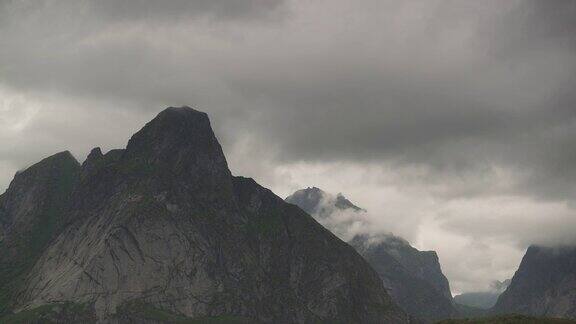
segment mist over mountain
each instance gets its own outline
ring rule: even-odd
[[[487,310],[491,308],[495,305],[497,301],[499,296],[504,292],[509,285],[512,279],[505,279],[507,280],[499,281],[497,280],[493,282],[488,291],[470,292],[460,294],[454,296],[454,302],[458,303],[458,304],[482,309]]]
[[[336,195],[329,194],[316,187],[299,190],[286,198],[287,202],[297,205],[310,214],[324,226],[344,240],[348,241],[372,266],[380,276],[394,301],[408,313],[425,321],[432,321],[445,318],[455,317],[459,314],[452,304],[452,297],[448,281],[442,272],[437,254],[433,251],[419,251],[411,246],[407,241],[392,234],[375,233],[367,215],[368,211],[355,205],[340,193]]]

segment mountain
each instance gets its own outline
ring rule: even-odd
[[[287,202],[298,206],[311,215],[321,218],[326,218],[331,216],[335,210],[350,210],[356,212],[366,211],[365,210],[355,205],[340,193],[333,197],[316,187],[312,187],[306,189],[298,190],[285,199]]]
[[[507,289],[499,298],[492,312],[497,313],[515,313],[538,316],[557,317],[576,319],[576,247],[557,247],[553,248],[537,246],[529,247]]]
[[[80,172],[80,166],[69,152],[61,152],[45,159],[21,172],[17,173],[6,192],[0,196],[0,315],[7,310],[11,297],[15,292],[22,279],[22,274],[30,270],[33,265],[33,260],[37,259],[42,251],[57,232],[67,223],[68,219],[61,214],[67,209],[70,195]]]
[[[414,248],[404,239],[391,235],[353,235],[348,242],[369,262],[383,280],[385,286],[395,302],[409,314],[428,321],[454,317],[459,314],[453,304],[448,281],[442,273],[437,254],[433,251],[420,251]],[[315,187],[299,190],[285,199],[287,202],[297,205],[313,216],[322,224],[335,233],[346,238],[343,234],[353,225],[365,220],[365,210],[353,204],[341,194],[333,196]]]
[[[57,154],[18,174],[8,189],[0,198],[1,246],[1,287],[3,322],[48,323],[96,322],[101,323],[166,323],[215,320],[250,323],[306,323],[310,322],[373,323],[408,323],[409,319],[391,300],[377,274],[355,250],[332,234],[299,208],[287,203],[251,179],[232,176],[221,148],[213,132],[207,115],[187,107],[165,109],[131,137],[126,148],[103,153],[96,147],[80,167],[69,153]]]
[[[458,304],[487,310],[493,307],[496,303],[498,298],[502,292],[506,290],[512,279],[507,279],[503,281],[495,281],[493,282],[489,291],[469,292],[454,296],[454,301]]]

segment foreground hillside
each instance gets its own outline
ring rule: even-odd
[[[6,193],[0,196],[0,304],[0,322],[17,322],[24,317],[26,322],[87,323],[164,323],[234,319],[251,322],[278,323],[338,322],[347,323],[406,323],[409,319],[391,300],[377,274],[354,249],[323,228],[310,216],[297,207],[287,203],[250,179],[232,176],[206,114],[186,107],[166,109],[132,137],[125,149],[104,153],[95,148],[81,167],[68,152],[57,154],[17,174]]]

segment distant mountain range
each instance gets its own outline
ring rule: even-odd
[[[378,275],[354,249],[322,227],[300,208],[287,203],[251,179],[232,176],[206,114],[187,107],[165,109],[130,138],[126,148],[103,153],[96,147],[81,166],[68,151],[53,155],[17,174],[6,192],[0,196],[0,323],[210,323],[214,321],[235,323],[409,323],[409,317],[393,303]]]
[[[458,313],[453,304],[448,281],[442,273],[437,254],[433,251],[418,251],[402,238],[392,235],[356,235],[349,240],[350,244],[367,260],[378,273],[395,302],[409,314],[426,321],[433,321],[446,318],[456,317]],[[355,222],[366,221],[365,216],[366,211],[352,203],[342,194],[332,195],[314,187],[296,191],[285,200],[296,205],[313,216],[322,224],[337,234],[341,234]],[[354,217],[339,218],[335,221],[332,217],[342,211],[352,212]]]

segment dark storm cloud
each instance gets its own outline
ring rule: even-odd
[[[576,191],[576,156],[573,151],[576,116],[576,96],[572,90],[576,85],[575,27],[576,7],[573,2],[526,1],[518,3],[502,13],[489,10],[489,14],[482,14],[479,7],[463,5],[459,2],[441,2],[432,16],[424,16],[421,23],[426,32],[413,35],[386,36],[386,30],[366,33],[364,41],[324,48],[321,55],[314,56],[314,51],[303,61],[296,50],[296,58],[258,60],[256,65],[244,65],[234,77],[232,87],[239,90],[245,98],[253,98],[265,103],[258,132],[261,137],[281,146],[280,158],[285,160],[330,161],[346,159],[354,161],[370,161],[387,160],[403,164],[411,163],[429,168],[431,180],[443,181],[447,178],[475,173],[482,177],[488,168],[503,168],[520,176],[512,191],[529,193],[546,198],[571,199]],[[456,28],[461,28],[466,36],[451,35]],[[455,43],[452,51],[446,53],[445,44]],[[279,63],[289,65],[290,69],[278,69]],[[487,2],[488,6],[499,7],[497,2]],[[381,21],[388,16],[374,15]],[[471,19],[470,25],[460,21]]]
[[[0,4],[0,8],[7,14],[22,14],[26,15],[43,14],[53,14],[62,17],[69,15],[81,15],[88,14],[92,17],[114,23],[120,23],[130,21],[144,21],[151,22],[190,18],[205,16],[224,20],[233,19],[258,19],[265,18],[280,8],[285,0],[239,0],[235,1],[217,0],[197,0],[193,1],[179,0],[167,0],[163,1],[141,0],[122,1],[104,0],[73,1],[67,0],[45,1],[15,0],[2,0]]]
[[[86,1],[4,2],[0,77],[3,83],[17,89],[58,92],[118,102],[129,102],[148,111],[169,104],[194,104],[209,110],[226,132],[225,143],[239,136],[228,125],[243,125],[254,136],[278,148],[280,161],[329,161],[346,160],[364,162],[390,161],[424,166],[430,170],[429,179],[482,173],[495,166],[523,173],[518,186],[542,196],[563,198],[576,187],[576,162],[570,149],[576,115],[574,37],[575,5],[571,2],[522,1],[506,5],[496,1],[475,4],[450,1],[416,2],[410,5],[388,2],[367,1],[346,12],[338,12],[338,1],[333,8],[317,6],[298,21],[279,20],[264,27],[249,22],[262,21],[288,11],[306,8],[307,3],[257,0],[237,1],[124,1]],[[301,26],[314,26],[310,32]]]
[[[571,149],[576,117],[574,88],[576,84],[575,29],[576,4],[566,1],[533,1],[466,3],[458,1],[402,2],[366,0],[354,6],[343,1],[314,3],[259,0],[225,1],[58,1],[5,1],[1,3],[0,82],[15,91],[50,92],[89,98],[114,105],[140,108],[147,115],[165,105],[192,104],[209,111],[221,129],[226,146],[234,145],[235,139],[248,135],[261,140],[263,146],[276,147],[280,164],[298,161],[354,161],[362,163],[386,162],[418,165],[429,170],[427,181],[478,174],[482,178],[490,168],[504,169],[519,176],[514,191],[532,193],[542,197],[567,199],[576,188],[576,159]]]
[[[217,0],[198,0],[194,1],[178,0],[159,1],[149,0],[144,0],[124,1],[120,2],[112,0],[96,1],[90,1],[90,6],[96,13],[101,15],[114,21],[158,19],[165,20],[171,20],[196,16],[207,15],[224,19],[243,19],[264,18],[283,4],[284,0],[241,0],[237,1]]]
[[[168,97],[172,100],[178,100],[185,87],[198,78],[198,69],[211,57],[201,53],[196,60],[194,51],[210,51],[203,48],[203,42],[217,41],[217,26],[235,23],[239,26],[256,22],[266,22],[283,17],[285,7],[283,0],[195,1],[170,0],[166,1],[77,1],[58,0],[54,1],[0,1],[0,44],[1,77],[3,82],[24,89],[46,89],[70,92],[76,95],[88,94],[99,98],[122,97],[149,103]],[[195,39],[195,33],[204,34],[201,39]],[[184,51],[190,44],[192,53]],[[175,50],[180,44],[183,48]]]

